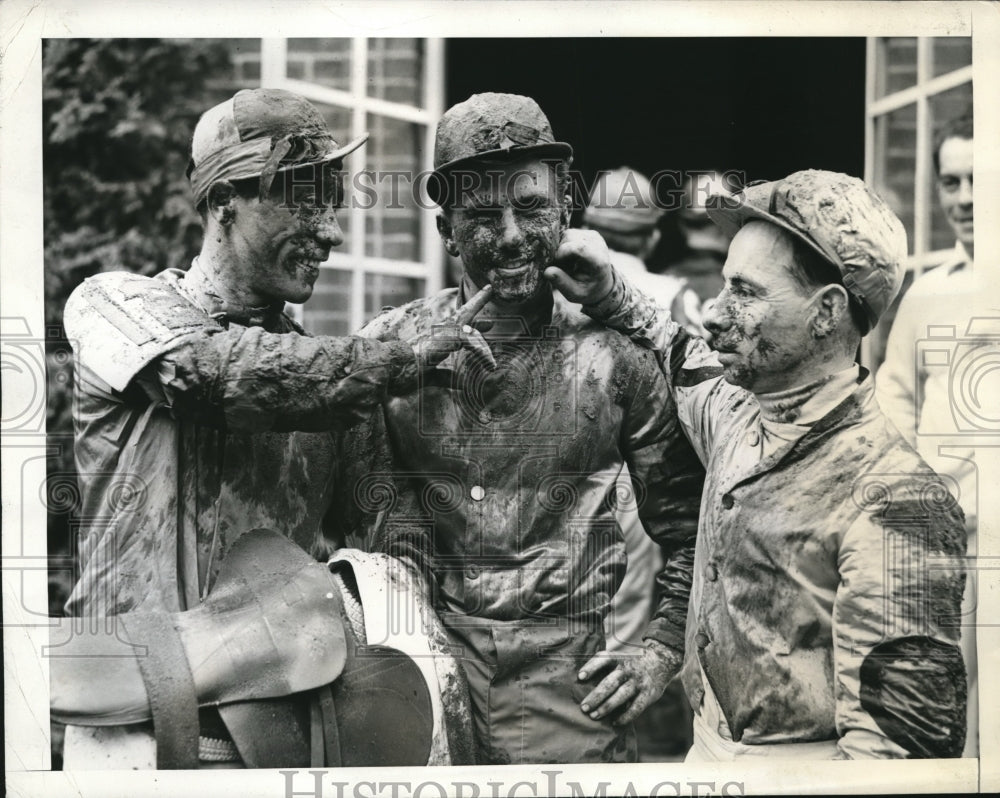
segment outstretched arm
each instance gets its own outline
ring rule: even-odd
[[[432,369],[454,351],[466,347],[475,357],[495,365],[487,344],[472,324],[475,316],[489,300],[491,289],[486,287],[461,308],[456,317],[430,335],[410,341],[376,341],[360,337],[336,338],[270,334],[256,327],[232,330],[188,341],[158,360],[154,379],[146,382],[154,396],[161,392],[176,415],[200,418],[207,410],[221,413],[229,427],[256,430],[322,430],[346,422],[356,422],[390,394],[399,395],[417,390],[422,372]]]
[[[378,342],[356,337],[311,337],[295,333],[270,333],[258,327],[222,326],[160,279],[108,272],[86,281],[71,297],[65,312],[67,332],[74,345],[83,384],[121,402],[137,395],[164,406],[177,417],[194,420],[202,424],[253,431],[324,430],[357,420],[388,395],[416,390],[421,372],[432,368],[456,349],[468,347],[475,356],[491,362],[490,351],[474,326],[474,316],[489,301],[490,289],[482,289],[443,330],[436,330],[432,346],[425,341]]]
[[[702,339],[692,335],[673,320],[671,313],[619,275],[610,265],[607,248],[600,236],[592,231],[571,230],[566,232],[555,258],[555,264],[546,269],[546,278],[568,298],[583,303],[583,312],[598,322],[627,336],[638,346],[651,350],[657,358],[685,434],[703,462],[707,462],[714,443],[716,428],[731,414],[731,405],[745,391],[722,380],[722,370],[716,355]]]

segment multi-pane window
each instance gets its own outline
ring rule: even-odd
[[[866,115],[866,180],[878,190],[901,218],[907,233],[909,248],[909,259],[901,296],[916,277],[944,260],[954,246],[954,236],[936,201],[934,168],[932,158],[934,133],[944,123],[969,111],[972,106],[972,37],[880,37],[868,39]],[[895,307],[888,312],[874,332],[865,339],[864,360],[869,367],[877,368],[884,358],[885,343],[895,312]]]
[[[385,305],[398,305],[440,289],[443,281],[443,253],[435,227],[433,209],[422,192],[425,181],[417,176],[432,169],[433,129],[444,108],[443,42],[431,38],[350,38],[228,39],[234,71],[233,78],[219,85],[222,100],[236,89],[262,86],[288,89],[306,97],[321,111],[339,143],[345,143],[367,131],[371,135],[367,144],[344,160],[348,179],[344,209],[337,215],[346,240],[325,263],[310,301],[293,310],[311,333],[338,335],[354,332]]]

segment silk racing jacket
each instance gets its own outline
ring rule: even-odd
[[[195,607],[210,589],[222,558],[238,536],[258,526],[280,530],[309,551],[317,539],[329,498],[334,449],[330,430],[356,421],[384,398],[390,387],[404,389],[414,384],[415,360],[411,346],[400,342],[385,344],[359,338],[308,337],[279,307],[237,310],[224,306],[196,265],[187,273],[171,270],[152,278],[123,272],[107,272],[88,279],[72,294],[65,308],[65,326],[76,355],[74,423],[80,497],[80,576],[67,604],[69,615],[108,615],[145,608],[177,611]]]
[[[682,646],[703,469],[683,435],[654,356],[588,319],[559,296],[535,319],[506,320],[485,334],[499,365],[495,372],[478,373],[454,356],[440,364],[419,392],[387,398],[380,411],[348,433],[336,485],[347,494],[337,501],[345,528],[364,539],[347,540],[349,545],[411,558],[429,575],[439,608],[451,613],[530,624],[604,616],[627,566],[625,548],[615,510],[625,505],[636,509],[648,534],[662,547],[664,556],[653,617],[642,636],[675,647]],[[381,313],[360,334],[384,341],[413,338],[454,315],[463,300],[458,288]]]
[[[753,394],[724,381],[717,359],[704,342],[685,333],[640,292],[618,279],[611,295],[585,312],[657,353],[683,429],[708,469],[700,515],[682,680],[694,710],[701,705],[706,677],[718,701],[733,741],[751,744],[837,740],[839,758],[961,756],[965,734],[966,682],[959,642],[960,606],[964,583],[965,535],[962,512],[940,478],[921,460],[883,415],[875,401],[872,380],[864,370],[855,390],[797,440],[762,458],[748,451],[759,438],[761,410]]]

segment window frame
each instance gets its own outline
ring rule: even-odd
[[[932,155],[934,131],[931,126],[930,104],[932,97],[967,83],[972,85],[974,68],[972,64],[933,77],[933,47],[936,39],[953,37],[917,36],[916,41],[916,84],[878,97],[877,84],[880,65],[879,44],[884,37],[866,37],[865,134],[865,156],[864,179],[870,185],[874,185],[878,165],[876,161],[876,126],[879,119],[910,104],[916,104],[916,128],[913,218],[913,234],[905,267],[906,274],[912,273],[915,279],[948,257],[952,248],[930,250],[931,222],[935,207]],[[872,368],[873,363],[871,334],[862,340],[861,356],[863,365]]]
[[[423,37],[424,53],[421,81],[422,105],[416,106],[368,96],[369,37],[351,37],[351,80],[349,92],[287,76],[288,38],[261,38],[261,87],[290,90],[312,101],[343,108],[352,114],[349,141],[366,133],[369,113],[392,119],[424,126],[419,169],[426,172],[432,169],[435,126],[443,112],[445,90],[444,39]],[[365,305],[365,279],[368,273],[423,279],[427,296],[439,291],[443,284],[445,261],[436,228],[436,210],[420,206],[420,260],[400,260],[366,255],[366,224],[365,209],[351,206],[348,210],[351,234],[348,250],[334,250],[322,267],[351,273],[349,327],[352,332],[362,327],[366,320]],[[360,172],[368,167],[367,148],[363,147],[350,155],[350,172]],[[292,312],[299,322],[304,318],[302,305],[291,305]]]

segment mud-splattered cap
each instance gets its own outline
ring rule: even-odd
[[[664,211],[657,204],[651,183],[643,174],[627,167],[621,167],[613,171],[601,173],[592,188],[590,200],[583,217],[584,223],[595,229],[624,234],[649,232],[656,226]]]
[[[568,143],[556,141],[549,121],[535,100],[527,96],[499,93],[484,93],[474,95],[446,111],[437,125],[434,155],[434,176],[426,185],[432,201],[442,204],[448,182],[448,176],[463,166],[482,160],[553,156],[562,159],[572,159],[573,150]]]
[[[337,143],[319,111],[303,97],[285,90],[263,88],[238,91],[232,98],[206,111],[199,120],[194,132],[188,173],[196,205],[204,200],[211,185],[218,180],[235,180],[260,177],[260,197],[268,196],[275,173],[307,165],[314,165],[339,160],[364,144],[368,137],[367,132],[343,147]]]
[[[733,237],[747,221],[762,220],[776,224],[805,242],[839,270],[844,287],[863,311],[871,329],[899,291],[907,250],[906,234],[901,222],[884,201],[861,180],[841,173],[817,170],[806,170],[794,173],[783,180],[750,184],[732,198],[722,198],[708,207],[709,216],[727,233]]]

